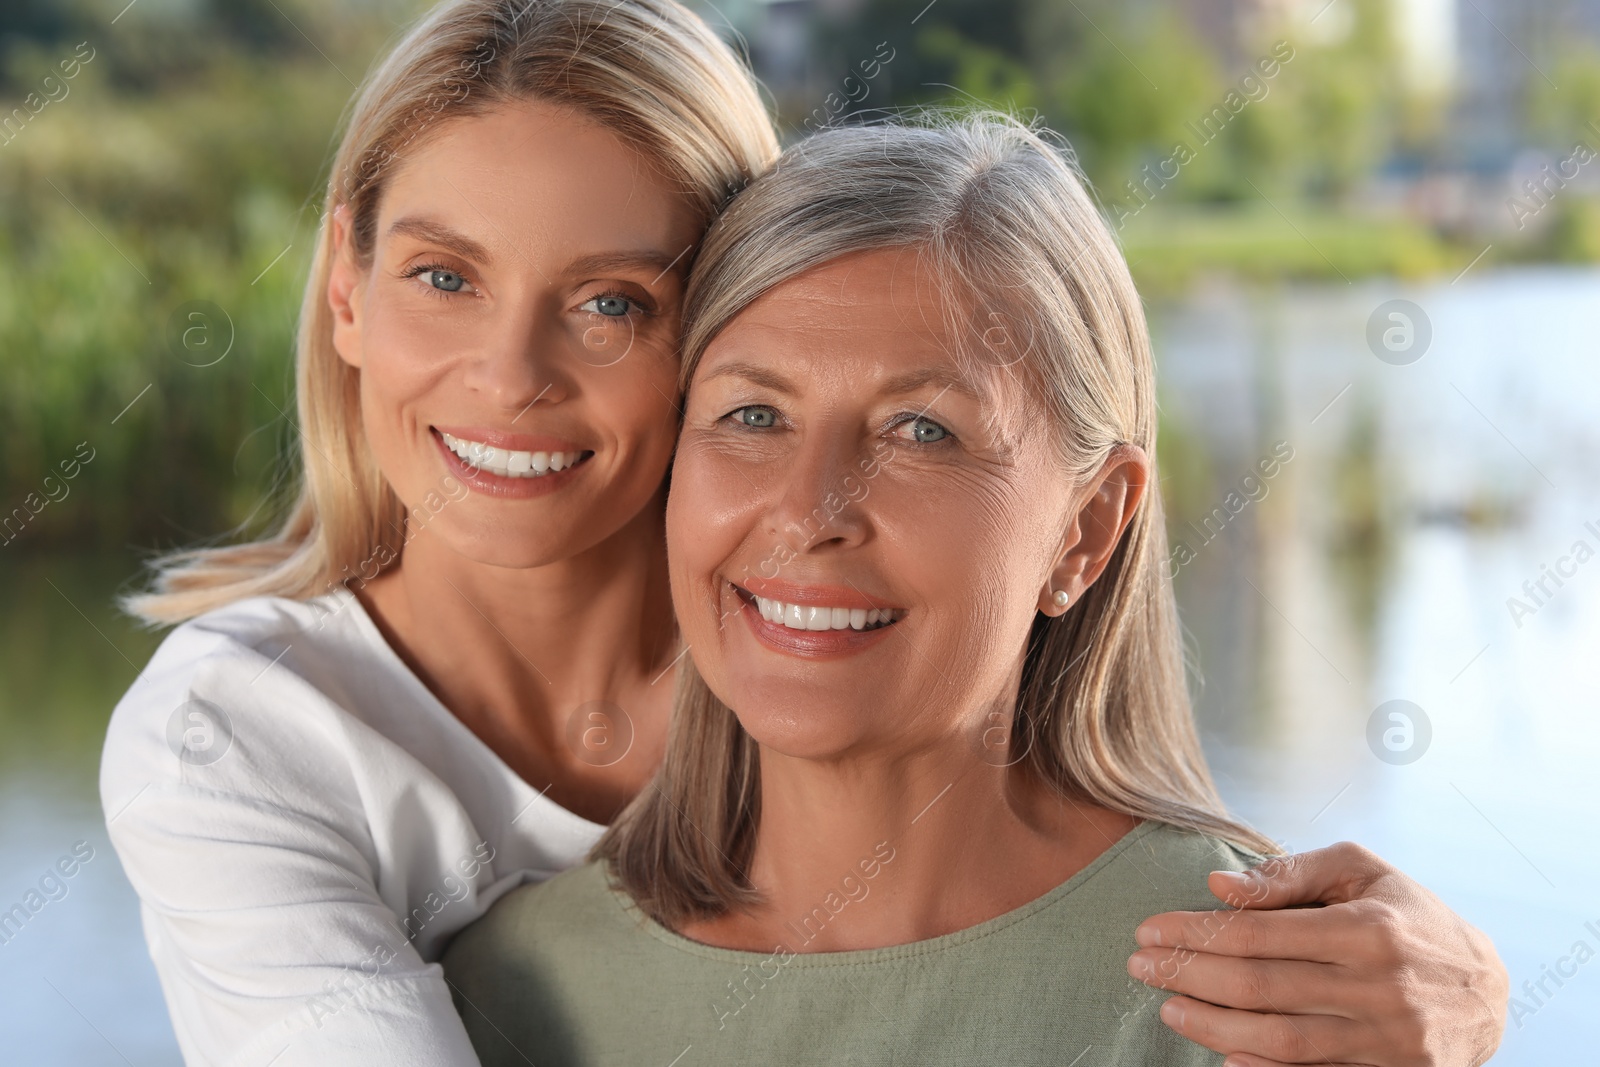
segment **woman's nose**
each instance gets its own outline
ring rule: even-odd
[[[516,316],[508,315],[484,338],[479,353],[466,370],[465,385],[504,409],[521,412],[535,403],[558,403],[566,398],[569,390],[566,362],[559,332],[547,316],[526,313]]]
[[[831,544],[848,545],[861,542],[868,526],[861,480],[857,472],[862,450],[851,434],[824,429],[812,432],[788,458],[773,485],[773,505],[767,517],[771,532],[801,552]]]

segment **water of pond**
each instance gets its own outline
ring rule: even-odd
[[[1600,563],[1575,547],[1600,552],[1600,370],[1588,331],[1600,318],[1600,272],[1531,269],[1408,288],[1379,283],[1270,291],[1208,288],[1153,310],[1166,428],[1163,444],[1178,594],[1195,662],[1198,712],[1223,794],[1243,815],[1296,849],[1351,837],[1395,861],[1496,939],[1521,999],[1496,1064],[1578,1062],[1592,1045],[1600,1004],[1600,964],[1576,964],[1576,942],[1600,951],[1600,857],[1585,840],[1600,811]],[[94,790],[100,738],[109,709],[155,644],[115,615],[109,599],[135,569],[129,554],[0,558],[7,607],[0,622],[0,910],[26,899],[63,857],[77,856],[73,877],[46,883],[45,905],[0,946],[0,1000],[9,1055],[29,1064],[175,1064],[180,1061],[140,934],[136,901],[107,843]],[[1367,335],[1372,311],[1393,298],[1412,301],[1410,349],[1403,321],[1381,318],[1375,356]]]

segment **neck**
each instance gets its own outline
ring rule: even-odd
[[[583,553],[541,567],[510,569],[486,565],[461,556],[425,527],[408,543],[398,563],[358,592],[391,645],[441,701],[524,778],[579,814],[605,821],[641,786],[659,758],[673,681],[663,677],[677,652],[664,546],[663,493],[625,528]],[[632,748],[619,763],[575,745],[569,720],[579,711],[584,722],[595,709],[628,722],[606,726],[632,733]]]
[[[1136,824],[1136,819],[1066,797],[1038,781],[1022,764],[1004,769],[983,761],[975,747],[961,741],[906,757],[821,762],[788,758],[765,749],[761,753],[761,819],[752,865],[752,880],[764,899],[755,909],[698,924],[686,934],[716,944],[767,951],[780,943],[793,951],[836,951],[904,944],[966,929],[1014,909],[1052,890],[1084,867]]]

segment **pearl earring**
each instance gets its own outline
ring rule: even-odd
[[[1057,607],[1066,607],[1070,599],[1069,594],[1064,590],[1057,590],[1053,595],[1053,601]]]

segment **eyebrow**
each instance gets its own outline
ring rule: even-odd
[[[437,245],[476,263],[487,265],[494,260],[486,247],[462,233],[444,225],[420,217],[405,217],[396,221],[389,229],[389,235],[408,236],[423,242]]]
[[[881,394],[894,395],[912,392],[927,386],[942,386],[944,390],[956,392],[980,404],[986,404],[990,401],[965,376],[954,374],[943,368],[929,367],[892,377],[886,381],[880,389]]]
[[[952,374],[943,368],[932,367],[912,371],[891,377],[883,382],[877,391],[878,395],[889,396],[910,393],[927,386],[941,386],[946,390],[957,392],[980,404],[987,404],[987,399],[964,377]],[[723,377],[738,377],[785,395],[792,396],[798,392],[794,385],[780,373],[749,362],[735,361],[726,362],[700,380],[708,381]]]
[[[691,245],[674,255],[655,249],[596,253],[580,257],[568,265],[563,273],[570,276],[604,274],[638,269],[653,271],[652,284],[683,260]],[[389,229],[390,235],[408,236],[420,241],[436,245],[482,265],[490,265],[494,258],[485,246],[457,230],[425,218],[410,216],[397,220]]]
[[[690,248],[686,247],[674,256],[659,250],[618,251],[592,254],[580,257],[566,267],[564,273],[568,275],[598,275],[640,269],[653,271],[652,284],[683,260]]]
[[[738,377],[785,395],[794,395],[797,391],[790,381],[779,373],[746,361],[730,361],[723,364],[713,371],[705,375],[701,381],[709,381],[725,377]]]

